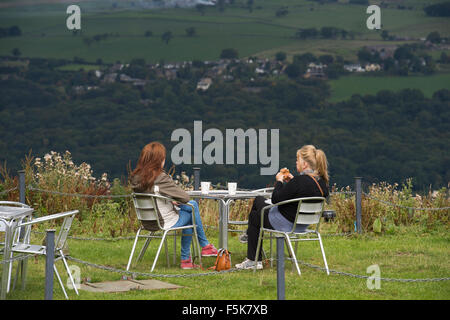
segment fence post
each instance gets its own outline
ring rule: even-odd
[[[200,169],[199,167],[195,167],[193,168],[194,172],[194,190],[200,190]]]
[[[355,198],[356,204],[356,225],[357,231],[358,233],[362,233],[362,188],[361,183],[362,177],[355,177],[355,182],[356,200]]]
[[[285,277],[284,256],[284,243],[285,239],[282,237],[278,237],[276,238],[277,248],[277,299],[280,300],[285,300]]]
[[[20,170],[18,171],[19,177],[19,202],[26,204],[26,199],[25,194],[26,190],[25,179],[25,170]]]
[[[55,238],[55,229],[47,229],[46,232],[46,254],[45,277],[45,300],[53,300],[53,294],[54,264],[54,252],[55,242],[54,244]]]

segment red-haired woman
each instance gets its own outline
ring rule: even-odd
[[[159,208],[161,213],[160,223],[163,228],[178,227],[192,224],[192,208],[186,204],[188,202],[194,206],[194,211],[198,238],[202,251],[202,256],[217,256],[217,250],[207,239],[202,224],[197,202],[190,199],[189,195],[185,191],[175,184],[171,177],[163,171],[166,155],[166,149],[160,142],[153,142],[146,145],[141,152],[136,168],[131,174],[130,180],[133,191],[141,193],[155,193],[155,187],[157,187],[158,193],[162,195],[178,201],[166,207]],[[184,229],[181,244],[181,269],[191,269],[199,266],[193,264],[190,255],[190,246],[192,239],[193,229]],[[151,231],[155,229],[155,225],[150,222],[143,221],[144,228]]]

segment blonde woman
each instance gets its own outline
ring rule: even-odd
[[[297,155],[296,168],[299,174],[295,176],[291,174],[285,175],[280,170],[275,177],[276,181],[271,199],[273,204],[286,200],[304,197],[327,197],[329,193],[328,188],[329,183],[328,166],[326,155],[322,150],[318,149],[312,145],[305,145],[297,151]],[[261,219],[261,209],[266,205],[264,197],[256,197],[249,215],[247,235],[248,239],[247,258],[241,263],[236,265],[236,268],[245,269],[253,268],[257,260],[257,269],[263,269],[261,255],[256,259],[256,252],[260,229]],[[284,231],[292,230],[298,203],[290,203],[283,205],[274,207],[264,212],[264,227]],[[309,225],[298,225],[296,231],[300,232],[305,230]]]

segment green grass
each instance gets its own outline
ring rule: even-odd
[[[324,245],[330,269],[368,276],[367,267],[376,264],[380,267],[381,277],[403,279],[449,277],[449,237],[446,229],[425,233],[416,227],[400,228],[398,234],[377,236],[369,235],[345,237],[339,236],[324,236]],[[172,290],[132,291],[124,293],[91,293],[82,290],[79,297],[70,289],[68,292],[71,299],[97,300],[101,299],[122,300],[154,300],[165,299],[182,300],[187,299],[194,300],[215,299],[220,300],[277,299],[276,267],[265,269],[256,273],[248,270],[223,274],[215,274],[197,277],[157,278],[184,287]],[[382,281],[380,290],[367,289],[366,280],[331,273],[329,277],[324,272],[301,265],[302,275],[298,276],[292,269],[290,262],[286,262],[286,299],[369,299],[373,300],[402,299],[450,299],[450,281],[428,282],[392,282]],[[125,269],[133,240],[122,240],[113,242],[69,240],[70,253],[73,257],[99,264],[121,269]],[[18,289],[8,294],[7,299],[43,299],[44,291],[44,258],[29,260],[27,287],[25,291]],[[320,250],[317,242],[303,242],[298,248],[298,259],[319,266],[323,266]],[[82,265],[78,265],[81,269],[81,278],[91,278],[92,282],[120,280],[122,275]],[[191,274],[207,272],[199,270],[180,270],[178,265],[167,268],[163,252],[154,273],[159,274]],[[238,242],[236,235],[231,235],[229,244],[233,265],[245,259],[246,246]],[[137,266],[132,267],[133,271],[149,272],[155,249],[155,243]],[[59,286],[55,281],[54,299],[65,299]],[[210,240],[216,244],[217,236],[215,231],[210,229],[207,233]],[[212,266],[215,258],[204,258],[204,267]],[[57,263],[65,284],[67,277],[63,272],[62,262]],[[143,241],[138,244],[137,251],[143,245]],[[267,253],[269,240],[265,242]],[[179,260],[179,241],[177,253]],[[69,265],[77,263],[69,261]]]
[[[330,102],[338,102],[349,98],[354,94],[359,94],[363,95],[368,94],[375,94],[381,90],[387,90],[398,91],[406,88],[419,89],[424,93],[426,97],[431,97],[435,91],[443,88],[450,89],[450,73],[444,74],[437,74],[429,76],[410,76],[406,77],[396,76],[383,76],[351,75],[342,77],[336,80],[330,80],[331,92]]]
[[[81,35],[75,38],[65,25],[66,13],[66,4],[40,4],[0,9],[0,26],[5,27],[15,25],[19,25],[23,31],[22,37],[1,39],[0,54],[10,54],[13,48],[19,48],[23,56],[32,57],[72,58],[77,56],[92,62],[101,57],[105,62],[127,61],[140,56],[151,62],[156,62],[162,59],[166,61],[179,61],[197,59],[217,60],[221,50],[228,47],[236,48],[241,57],[256,55],[273,56],[275,52],[282,50],[287,51],[290,55],[307,51],[322,52],[341,55],[352,60],[356,59],[356,48],[380,41],[379,32],[368,30],[365,25],[367,17],[364,6],[343,4],[345,3],[320,5],[307,0],[261,0],[256,3],[253,12],[237,6],[228,8],[222,13],[213,7],[207,8],[204,17],[195,9],[178,8],[159,10],[134,9],[130,7],[118,10],[111,9],[111,5],[96,1],[81,1],[83,37],[106,33],[118,33],[119,37],[111,38],[89,46],[83,43]],[[382,26],[392,34],[416,38],[425,37],[430,31],[438,31],[443,35],[449,35],[450,23],[448,19],[427,17],[419,3],[413,3],[415,10],[382,9]],[[298,28],[318,27],[333,26],[356,32],[356,41],[340,40],[299,41],[292,37]],[[160,39],[161,33],[171,30],[174,37],[167,46]],[[276,17],[274,12],[283,5],[289,6],[289,15],[282,17]],[[196,27],[197,37],[189,38],[184,35],[187,27]],[[151,30],[155,35],[151,38],[144,38],[146,30]]]

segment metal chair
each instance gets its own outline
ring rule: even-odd
[[[5,201],[0,201],[0,206],[11,206],[25,208],[29,208],[31,207],[21,202]],[[19,233],[19,228],[17,228],[13,238],[14,239],[13,241],[17,239],[18,241]],[[5,232],[5,228],[4,224],[1,224],[0,222],[0,232]],[[4,245],[4,243],[0,242],[0,245]],[[0,250],[0,254],[2,252],[1,248]]]
[[[55,261],[62,260],[73,287],[77,295],[79,295],[77,288],[75,284],[63,252],[63,249],[66,243],[67,239],[74,217],[80,211],[76,210],[54,214],[34,219],[30,221],[19,224],[18,227],[32,227],[31,225],[57,219],[64,218],[61,227],[55,240]],[[18,242],[13,244],[12,251],[14,253],[20,253],[32,256],[37,255],[46,255],[47,251],[47,247],[45,245],[37,244],[30,244],[31,228],[27,228],[27,230],[23,242]],[[67,294],[55,264],[54,265],[54,271],[65,296],[67,300],[68,298]]]
[[[133,193],[132,196],[134,207],[138,218],[141,223],[141,226],[136,235],[135,239],[128,262],[126,270],[129,270],[136,246],[139,238],[146,238],[146,241],[138,257],[137,262],[141,260],[150,243],[151,240],[155,238],[161,239],[161,241],[151,268],[151,272],[153,272],[157,262],[163,243],[166,243],[166,252],[167,262],[169,266],[168,252],[167,247],[166,238],[169,232],[174,231],[173,237],[176,238],[176,231],[186,229],[192,228],[194,232],[194,241],[191,243],[196,247],[200,265],[201,265],[201,259],[200,246],[198,241],[194,211],[194,206],[189,203],[185,203],[192,208],[192,224],[180,227],[162,228],[159,218],[161,215],[159,207],[163,205],[167,202],[171,202],[176,200],[164,196],[146,193]],[[143,221],[156,221],[157,230],[147,230],[144,226]],[[150,231],[150,235],[142,235],[140,234],[142,230]],[[162,236],[155,233],[163,232]],[[195,248],[192,253],[195,254]]]
[[[261,226],[256,253],[256,257],[259,257],[259,254],[262,247],[262,240],[265,232],[281,235],[284,237],[287,244],[290,255],[299,275],[301,275],[301,273],[297,260],[295,252],[297,251],[297,245],[299,241],[319,241],[320,246],[327,274],[329,275],[329,270],[320,234],[318,231],[325,203],[325,198],[321,197],[308,197],[304,198],[300,198],[292,199],[266,206],[262,209],[261,218]],[[264,216],[263,211],[273,207],[296,202],[298,202],[297,211],[292,230],[288,231],[283,231],[265,228],[264,227]],[[307,229],[303,232],[296,232],[297,224],[308,224],[306,225],[316,224],[316,229],[314,230]],[[318,238],[303,238],[301,237],[310,234],[316,234]],[[295,251],[294,250],[291,241],[296,242]],[[256,272],[256,263],[254,269]]]
[[[24,208],[29,208],[31,207],[21,202],[7,201],[0,201],[0,206],[10,206]],[[13,236],[12,241],[13,244],[18,242],[21,237],[23,238],[26,231],[22,228],[16,228]],[[7,288],[7,292],[9,292],[10,287],[10,283],[12,268],[12,263],[9,267],[8,283]],[[6,231],[6,227],[0,220],[0,233],[4,233]],[[4,254],[4,242],[0,242],[0,254]],[[24,268],[23,263],[21,263],[21,267]],[[23,220],[23,219],[19,221],[20,224]]]

